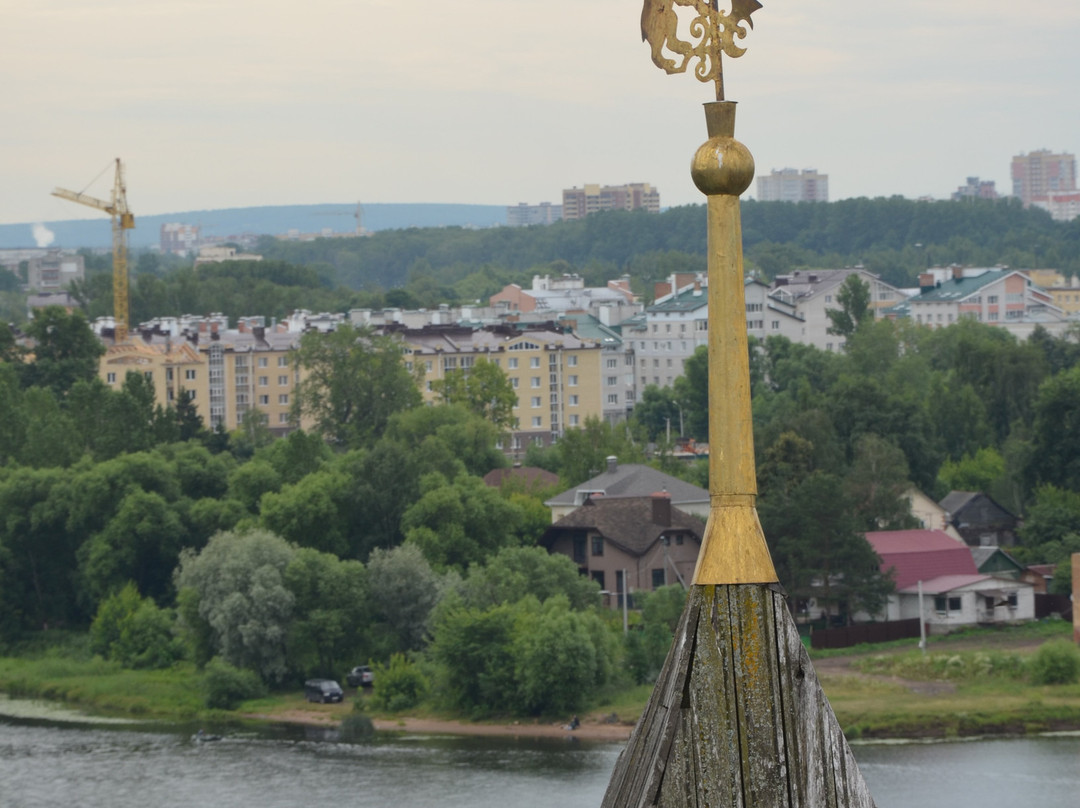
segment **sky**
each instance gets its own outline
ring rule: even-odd
[[[668,75],[653,65],[640,35],[641,0],[445,0],[428,4],[388,0],[12,0],[5,4],[0,69],[4,116],[0,131],[0,224],[106,217],[49,194],[56,185],[107,198],[114,157],[126,163],[129,207],[138,215],[248,206],[335,203],[560,203],[563,187],[647,181],[659,189],[663,207],[703,202],[689,177],[689,161],[706,136],[701,104],[713,99],[713,88],[688,74]],[[1044,148],[1076,154],[1080,147],[1080,8],[1078,0],[763,0],[739,59],[724,58],[727,99],[739,102],[736,135],[754,154],[758,175],[788,166],[828,174],[831,200],[864,196],[948,197],[969,175],[996,181],[999,192],[1009,192],[1011,156]]]

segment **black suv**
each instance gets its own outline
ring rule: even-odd
[[[354,687],[373,687],[373,673],[370,667],[365,665],[361,665],[353,668],[346,674],[346,681],[349,686]]]
[[[340,686],[336,681],[325,679],[310,679],[305,682],[305,697],[307,701],[320,703],[337,702],[342,702],[344,694]]]

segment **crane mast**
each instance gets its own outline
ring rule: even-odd
[[[115,161],[115,179],[110,201],[105,201],[82,193],[60,188],[54,188],[52,195],[100,210],[110,215],[112,223],[113,249],[113,303],[115,327],[115,340],[118,344],[126,341],[129,327],[129,305],[127,256],[128,252],[127,231],[134,228],[134,216],[128,206],[122,161],[118,157]]]

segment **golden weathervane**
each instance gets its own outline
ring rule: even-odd
[[[650,43],[653,63],[669,74],[685,72],[691,59],[699,60],[693,73],[702,82],[715,81],[717,101],[724,101],[724,94],[721,55],[726,54],[734,59],[746,51],[735,43],[747,35],[747,26],[753,29],[752,13],[763,6],[756,0],[732,0],[730,13],[721,11],[717,0],[645,0],[641,17],[642,39]],[[678,38],[679,16],[676,7],[688,8],[693,15],[688,28],[692,42]],[[681,60],[667,58],[664,48]]]

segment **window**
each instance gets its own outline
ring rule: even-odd
[[[602,536],[595,535],[591,539],[591,554],[594,556],[603,556],[604,552],[604,540]]]
[[[825,302],[827,303],[831,303],[832,301],[832,296],[830,295],[826,295],[825,298]]]
[[[530,358],[530,368],[540,368],[540,358],[535,356]]]
[[[116,372],[108,372],[107,375],[107,384],[116,384]]]
[[[287,375],[278,375],[278,386],[287,386],[289,382]]]
[[[534,416],[531,421],[532,427],[537,428],[542,427],[542,420],[541,416]]]
[[[277,358],[277,365],[280,369],[288,366],[288,360],[287,356],[282,355]]]
[[[618,405],[618,394],[608,394],[607,399],[607,404],[613,404]]]
[[[586,562],[586,535],[576,535],[572,537],[573,555],[573,560],[581,565]]]
[[[937,595],[935,598],[935,611],[942,614],[949,612],[956,612],[961,611],[962,607],[961,597],[955,596]]]
[[[1010,609],[1014,609],[1018,607],[1018,593],[1014,591],[1008,594],[1007,599],[1008,606]]]
[[[426,372],[431,372],[433,368],[433,363],[431,360],[427,360],[425,363]]]
[[[666,325],[666,332],[669,333],[671,332],[671,324],[669,323],[667,324]]]
[[[780,327],[780,321],[773,320],[772,322],[771,320],[771,328],[774,330],[778,330]]]
[[[285,412],[281,412],[283,413],[279,413],[279,424],[289,424],[289,413]]]
[[[598,583],[602,591],[605,590],[605,576],[604,571],[599,570],[595,570],[591,572],[591,578]]]
[[[606,382],[608,386],[614,386],[618,384],[618,376],[608,376]]]
[[[578,394],[573,394],[569,396],[569,406],[577,406],[579,402]]]
[[[518,369],[518,357],[512,357],[508,359],[508,369]]]
[[[659,358],[654,358],[653,361],[653,367],[658,367],[660,366],[660,362]]]
[[[519,380],[518,377],[510,377],[510,383],[512,388],[517,389],[519,384]]]
[[[991,295],[987,297],[987,304],[994,304],[998,303],[998,295]]]
[[[446,371],[452,370],[456,370],[457,366],[457,357],[447,356],[443,358],[443,370]]]
[[[257,363],[258,367],[263,368],[268,366],[268,357],[259,357]]]
[[[578,385],[578,375],[570,375],[568,378],[568,384],[573,387]]]
[[[539,388],[541,385],[541,378],[538,376],[532,376],[531,379],[530,386],[533,388]]]
[[[173,381],[174,375],[173,368],[166,368],[166,380],[169,382]]]
[[[651,570],[652,584],[652,589],[657,589],[665,585],[665,570],[662,568],[655,568]]]
[[[531,399],[531,407],[535,408],[539,408],[541,405],[541,396],[533,396]]]
[[[268,376],[258,376],[258,385],[263,387],[268,386],[269,382],[268,380]]]
[[[579,426],[579,416],[576,414],[571,414],[569,417],[569,426]]]
[[[262,394],[258,396],[258,404],[261,406],[265,405],[269,405],[269,395]]]
[[[608,358],[606,361],[606,368],[617,368],[617,359],[613,358]]]
[[[289,405],[289,394],[279,394],[278,401],[278,405]]]
[[[578,357],[575,355],[571,355],[567,357],[567,365],[571,367],[576,367],[578,363]]]

